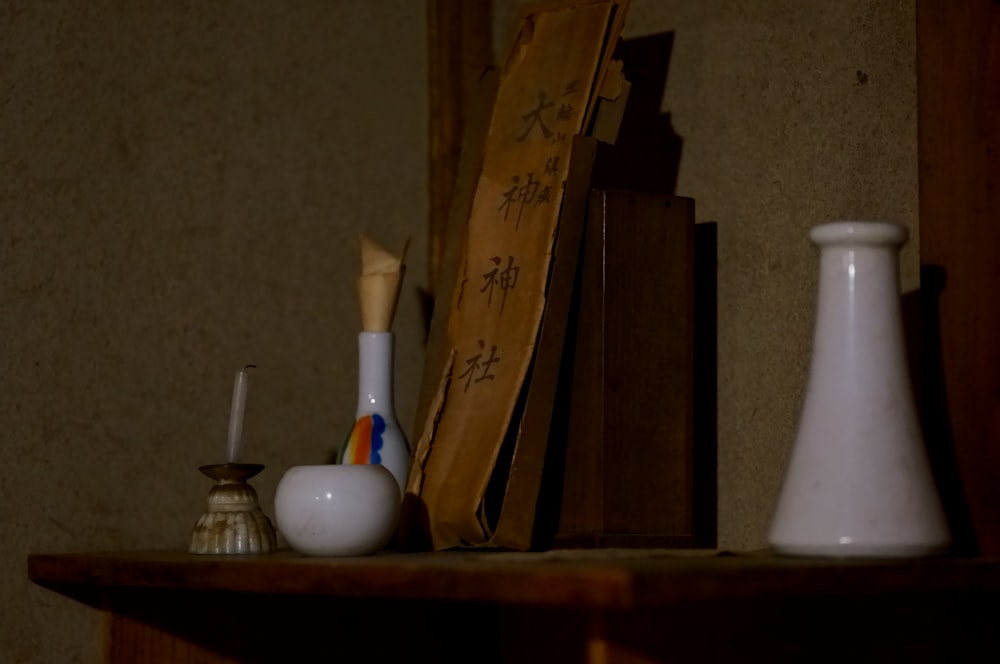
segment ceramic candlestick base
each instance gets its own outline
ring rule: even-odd
[[[270,553],[276,549],[276,535],[273,525],[260,508],[256,491],[246,481],[263,470],[263,464],[226,463],[202,466],[198,470],[217,482],[208,495],[208,509],[197,522],[192,533],[189,552],[195,554],[257,554]]]

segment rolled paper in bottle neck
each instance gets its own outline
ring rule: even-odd
[[[381,332],[390,331],[398,300],[401,284],[405,271],[403,260],[405,253],[405,246],[402,256],[396,257],[365,236],[361,234],[361,274],[358,280],[358,289],[363,331],[372,332]]]
[[[366,275],[359,278],[358,287],[361,309],[363,331],[372,332],[379,332],[390,331],[398,299],[399,289],[402,280],[404,269],[398,272],[385,274]]]

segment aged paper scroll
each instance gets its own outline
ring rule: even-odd
[[[489,544],[493,532],[482,505],[504,441],[518,435],[517,407],[530,373],[548,293],[547,288],[574,136],[587,132],[627,7],[627,1],[591,1],[536,5],[522,15],[520,29],[503,68],[485,142],[482,167],[466,229],[466,242],[448,313],[446,363],[418,439],[407,492],[420,503],[433,549]]]

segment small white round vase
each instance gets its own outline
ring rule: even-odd
[[[838,222],[815,227],[809,237],[820,250],[817,314],[809,379],[791,459],[768,537],[776,553],[791,555],[849,557],[917,557],[945,553],[951,545],[950,533],[927,457],[912,395],[905,355],[900,306],[898,252],[909,236],[903,226],[882,222]]]
[[[400,496],[397,483],[391,472],[381,465],[329,465],[296,466],[289,469],[279,482],[275,497],[275,516],[278,531],[295,551],[310,556],[363,556],[379,552],[390,541],[397,527],[400,507]]]

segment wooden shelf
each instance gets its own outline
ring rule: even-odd
[[[363,558],[307,558],[287,551],[265,556],[202,556],[173,552],[34,554],[27,560],[30,579],[70,595],[74,587],[168,589],[379,598],[579,607],[626,610],[657,607],[692,601],[826,594],[849,595],[899,592],[1000,591],[1000,561],[979,558],[902,561],[838,561],[782,558],[764,555],[730,555],[707,552],[605,550],[584,552],[510,553],[449,552],[426,554],[386,554]]]
[[[198,556],[176,552],[129,552],[34,554],[27,559],[30,580],[109,613],[107,662],[165,661],[206,662],[297,661],[334,642],[342,661],[393,661],[402,657],[441,662],[657,662],[675,658],[703,661],[764,657],[807,662],[866,643],[872,659],[978,658],[987,653],[1000,657],[1000,644],[994,627],[1000,616],[1000,560],[978,558],[899,561],[843,561],[783,558],[761,554],[734,555],[711,551],[627,550],[622,549],[520,553],[486,552],[388,553],[366,558],[307,558],[287,551],[265,556]]]

